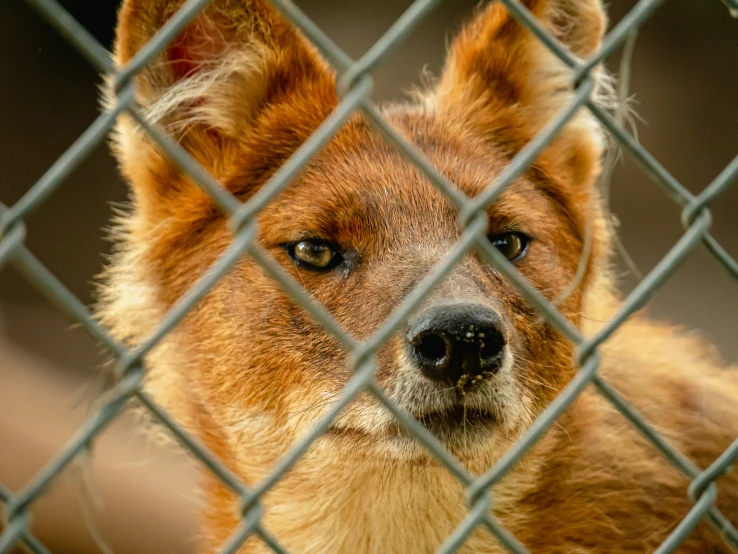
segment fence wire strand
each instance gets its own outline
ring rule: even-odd
[[[290,469],[360,392],[368,392],[466,488],[470,512],[437,551],[446,554],[458,550],[477,529],[483,528],[511,552],[526,553],[527,549],[494,517],[491,487],[506,475],[584,389],[591,386],[628,419],[673,466],[691,480],[688,493],[693,507],[656,552],[674,552],[704,517],[714,522],[726,540],[738,549],[738,529],[714,506],[718,493],[716,481],[738,458],[738,439],[703,472],[673,446],[599,374],[599,348],[633,312],[643,306],[701,242],[732,277],[738,279],[738,264],[709,232],[713,218],[708,208],[738,179],[738,156],[697,196],[690,194],[624,127],[622,117],[613,117],[594,102],[594,70],[625,42],[631,39],[664,0],[640,0],[606,37],[600,50],[590,58],[581,61],[545,29],[519,0],[500,0],[517,20],[572,70],[573,97],[475,199],[469,198],[443,176],[416,147],[405,139],[371,103],[372,73],[442,0],[416,0],[360,59],[354,61],[293,3],[287,0],[270,0],[270,4],[305,35],[338,73],[339,105],[250,200],[242,205],[160,127],[146,120],[134,99],[134,79],[206,6],[210,0],[188,0],[121,70],[115,71],[109,53],[55,0],[26,0],[95,70],[112,74],[118,102],[99,116],[18,202],[8,208],[0,204],[0,270],[9,262],[45,296],[107,348],[117,359],[115,382],[77,433],[21,490],[13,492],[0,485],[0,503],[5,505],[5,526],[0,538],[0,554],[7,554],[17,543],[38,554],[49,552],[30,530],[31,508],[75,458],[88,451],[91,444],[134,400],[167,429],[182,446],[242,501],[241,521],[219,552],[236,552],[251,536],[279,554],[287,551],[263,528],[261,499]],[[142,390],[146,354],[160,342],[234,265],[246,255],[255,261],[349,353],[354,373],[337,401],[262,482],[249,487],[195,437],[190,434]],[[204,276],[170,309],[151,336],[133,348],[118,343],[87,309],[25,246],[26,218],[48,199],[108,134],[121,114],[132,117],[181,171],[190,177],[228,218],[234,242]],[[462,234],[458,242],[389,316],[375,333],[361,343],[351,336],[256,241],[256,216],[280,193],[356,112],[361,114],[396,149],[411,162],[457,207]],[[465,255],[473,250],[512,283],[545,320],[577,346],[578,372],[517,442],[484,474],[475,478],[424,426],[397,406],[375,380],[377,351]],[[489,243],[486,237],[486,208],[525,170],[580,109],[588,109],[620,146],[681,209],[684,235],[624,300],[617,315],[590,338],[585,337]],[[722,0],[733,14],[738,13],[737,0]]]

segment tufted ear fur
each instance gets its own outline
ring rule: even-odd
[[[135,79],[137,98],[148,120],[159,123],[202,164],[218,178],[222,178],[260,126],[268,129],[260,135],[277,134],[299,118],[301,126],[310,126],[313,119],[317,121],[335,104],[334,75],[302,36],[261,0],[212,0],[195,18]],[[134,189],[138,212],[157,207],[176,194],[181,206],[183,190],[193,191],[194,186],[183,181],[152,141],[130,118],[122,118],[117,130],[115,149],[123,170]],[[183,0],[124,0],[119,15],[114,55],[117,68],[124,66],[183,4]],[[274,148],[287,149],[283,143]],[[292,135],[301,134],[293,128]]]
[[[467,25],[451,45],[446,65],[439,82],[429,99],[434,108],[451,117],[461,118],[496,143],[504,147],[513,155],[537,134],[553,115],[571,99],[573,93],[572,72],[538,39],[512,16],[501,2],[492,2]],[[582,109],[535,162],[558,183],[572,183],[588,193],[599,171],[604,142],[599,129],[586,109]],[[531,11],[545,29],[581,58],[591,56],[600,46],[606,25],[606,18],[599,0],[523,0],[523,4]]]

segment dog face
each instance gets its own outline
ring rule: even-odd
[[[356,114],[286,188],[258,214],[258,243],[358,342],[372,337],[408,294],[448,255],[462,235],[457,208],[410,162]],[[414,312],[376,351],[376,381],[394,402],[416,417],[460,458],[492,461],[523,431],[573,375],[572,346],[533,310],[516,288],[472,251],[463,256]],[[246,256],[213,288],[169,338],[169,350],[153,361],[148,384],[162,404],[197,429],[215,450],[241,461],[244,448],[258,446],[276,457],[308,431],[334,404],[353,374],[348,352],[252,259]],[[216,0],[135,80],[138,103],[233,194],[247,202],[337,106],[334,75],[301,36],[262,3]],[[512,157],[572,98],[571,73],[495,2],[468,24],[451,47],[448,62],[435,88],[423,94],[413,106],[386,109],[385,118],[467,196],[475,197],[499,176]],[[124,224],[122,248],[111,268],[103,315],[123,339],[136,341],[158,321],[131,315],[130,296],[145,297],[146,309],[164,312],[202,276],[234,239],[225,216],[131,121],[122,120],[117,131],[116,152],[133,191],[133,210]],[[577,325],[584,292],[607,245],[599,226],[583,280],[571,290],[583,248],[585,222],[599,213],[590,196],[602,149],[599,132],[582,112],[565,127],[531,166],[486,209],[488,238],[540,292]],[[366,457],[424,461],[427,455],[373,396],[363,392],[339,415],[317,446]],[[585,57],[598,47],[605,24],[599,1],[542,0],[525,2],[543,25],[577,54]],[[120,15],[115,59],[124,65],[180,5],[177,1],[127,0]]]

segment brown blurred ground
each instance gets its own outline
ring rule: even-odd
[[[645,122],[638,125],[640,140],[687,188],[696,193],[710,182],[738,152],[738,23],[718,0],[670,0],[642,30],[637,43],[632,79],[637,111]],[[84,410],[71,408],[77,390],[90,381],[102,362],[97,345],[43,299],[11,268],[0,274],[0,482],[17,491],[84,420]],[[98,77],[22,0],[4,0],[0,5],[0,202],[14,203],[95,118]],[[131,430],[135,423],[128,418],[105,435],[96,448],[91,472],[106,507],[93,518],[116,552],[189,552],[196,533],[195,471],[182,458],[147,444]],[[108,247],[101,231],[111,215],[110,203],[124,201],[127,193],[103,144],[47,203],[28,219],[28,246],[83,302],[92,302],[92,283]],[[738,361],[738,287],[709,255],[698,249],[652,301],[651,312],[657,316],[695,329],[713,339],[727,360]],[[629,161],[619,165],[612,183],[612,207],[622,222],[622,239],[641,269],[650,270],[680,236],[679,209]],[[401,98],[401,91],[417,82],[422,67],[439,70],[447,37],[478,2],[468,0],[446,0],[376,72],[376,100]],[[409,5],[409,1],[303,0],[297,2],[329,35],[355,57],[365,51]],[[35,519],[40,534],[55,554],[95,552],[79,508],[80,478],[69,474],[49,498],[41,501]],[[116,1],[67,0],[66,5],[106,46],[110,44]],[[714,208],[714,234],[733,256],[738,256],[738,187],[732,188]],[[632,6],[633,0],[619,0],[610,8],[615,22]],[[623,288],[633,287],[634,279],[623,273]]]

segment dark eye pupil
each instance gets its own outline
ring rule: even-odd
[[[294,256],[302,262],[308,265],[319,268],[327,268],[332,262],[336,254],[334,250],[327,245],[310,241],[301,241],[294,246]]]
[[[491,238],[492,244],[509,260],[513,260],[519,256],[525,248],[527,242],[525,236],[518,233],[506,233]]]

